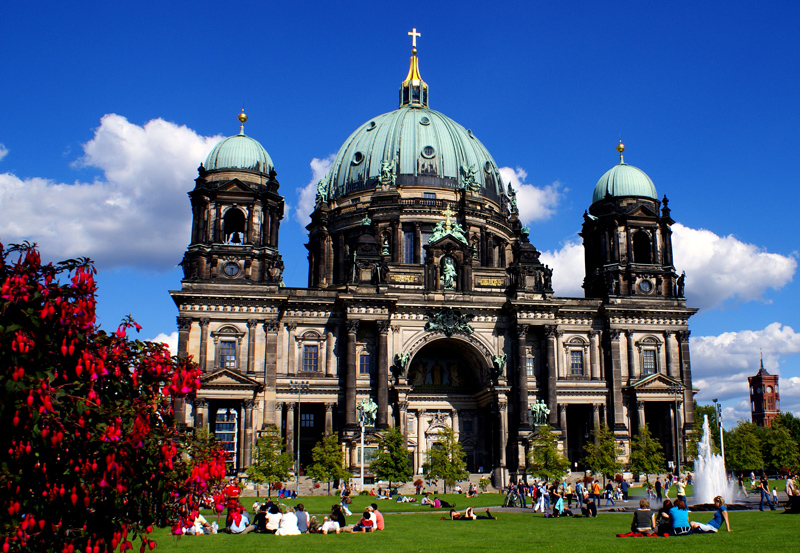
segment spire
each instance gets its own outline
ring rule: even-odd
[[[414,29],[407,34],[412,37],[412,53],[408,75],[401,85],[400,94],[400,106],[411,105],[409,106],[428,107],[428,85],[422,80],[419,70],[416,45],[416,39],[422,35]]]
[[[616,148],[619,153],[620,161],[620,165],[624,165],[623,154],[625,147],[620,138],[619,143]]]
[[[245,112],[245,111],[243,107],[241,112],[238,116],[238,120],[240,121],[240,131],[239,135],[244,136],[244,124],[247,120],[248,118]]]

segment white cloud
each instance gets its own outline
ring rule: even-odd
[[[27,240],[37,242],[44,257],[51,260],[80,256],[92,257],[100,268],[131,266],[167,271],[178,263],[189,239],[191,218],[186,193],[192,189],[197,167],[221,137],[203,137],[186,127],[156,118],[141,126],[130,123],[122,116],[110,114],[104,116],[92,139],[84,145],[84,156],[74,165],[99,168],[104,176],[90,183],[59,183],[40,177],[21,179],[10,173],[0,174],[0,235],[5,244]]]
[[[673,227],[673,247],[675,264],[679,271],[686,271],[686,289],[687,301],[690,305],[704,309],[720,308],[726,301],[759,301],[768,289],[779,289],[791,281],[797,267],[797,260],[792,257],[767,252],[757,246],[743,242],[731,235],[722,237],[706,229],[692,229],[677,223]]]
[[[582,286],[585,273],[584,254],[584,249],[581,241],[567,241],[559,251],[543,251],[540,258],[543,263],[550,266],[553,270],[552,282],[555,295],[563,297],[584,297],[584,292]]]
[[[323,159],[313,158],[310,164],[312,175],[311,179],[307,185],[298,191],[298,206],[295,210],[295,219],[304,229],[310,222],[310,216],[314,209],[318,183],[328,172],[335,158],[335,154],[333,154]]]
[[[175,331],[168,335],[164,333],[160,333],[154,338],[146,340],[150,342],[162,343],[166,344],[169,348],[171,356],[177,355],[178,347],[178,333],[179,332]]]
[[[8,150],[1,142],[0,144],[0,160],[1,160],[8,154]]]
[[[501,167],[499,171],[504,183],[512,185],[517,192],[517,202],[520,220],[526,224],[537,221],[543,221],[548,219],[554,214],[563,194],[569,190],[560,191],[561,184],[557,181],[542,188],[524,182],[527,177],[527,173],[521,166],[514,169],[510,167]]]
[[[714,398],[725,399],[746,398],[743,409],[737,408],[736,416],[742,418],[742,410],[749,419],[749,392],[747,377],[755,375],[760,365],[760,351],[764,352],[763,360],[765,369],[772,374],[781,374],[786,358],[800,353],[800,334],[791,327],[775,322],[760,330],[744,330],[736,332],[728,332],[715,336],[700,336],[691,338],[691,346],[693,385],[700,390],[697,396],[698,402],[707,402]],[[782,409],[800,412],[800,377],[786,374],[780,379]]]

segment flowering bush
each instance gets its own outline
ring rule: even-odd
[[[94,267],[87,259],[42,265],[37,250],[29,244],[10,247],[6,252],[0,243],[0,429],[0,542],[3,553],[18,551],[54,551],[63,553],[129,550],[139,541],[140,551],[156,548],[149,536],[153,524],[164,525],[191,518],[203,493],[208,493],[225,475],[225,454],[211,442],[202,443],[177,431],[172,401],[198,391],[200,371],[191,361],[171,358],[165,345],[131,340],[127,331],[141,328],[129,318],[113,333],[107,334],[96,327]]]

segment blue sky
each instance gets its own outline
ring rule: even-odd
[[[372,2],[327,3],[201,2],[72,3],[27,1],[4,6],[0,27],[0,106],[0,241],[35,240],[49,260],[88,254],[99,267],[100,323],[110,329],[129,311],[144,327],[143,338],[173,334],[177,312],[166,291],[181,287],[177,265],[188,242],[190,217],[188,197],[198,166],[219,138],[238,132],[236,117],[243,104],[250,118],[245,131],[265,145],[274,162],[289,211],[281,227],[281,247],[289,286],[305,286],[307,271],[304,222],[308,209],[307,186],[317,180],[346,137],[361,123],[397,107],[397,89],[407,71],[411,28],[417,27],[421,74],[430,86],[431,106],[473,130],[521,192],[520,204],[534,243],[555,268],[554,284],[559,295],[580,295],[582,253],[577,233],[597,179],[618,160],[614,148],[620,136],[626,145],[625,160],[649,173],[660,195],[667,194],[675,221],[676,268],[686,271],[688,304],[702,309],[691,321],[693,366],[699,402],[723,399],[727,427],[748,416],[746,376],[756,372],[761,349],[768,371],[781,374],[782,407],[800,414],[800,291],[797,280],[800,138],[798,2],[506,2],[492,3],[436,2],[420,7]]]

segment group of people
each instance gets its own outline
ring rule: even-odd
[[[223,532],[234,534],[246,534],[251,532],[281,536],[300,535],[304,533],[316,533],[323,534],[347,532],[354,533],[363,533],[382,530],[385,528],[383,515],[374,503],[367,507],[357,523],[348,525],[340,504],[332,505],[330,514],[320,522],[317,517],[308,513],[302,503],[293,508],[268,501],[262,505],[255,503],[253,509],[256,513],[252,519],[241,505],[230,507]]]
[[[654,483],[647,483],[647,495],[648,499],[661,502],[664,497],[669,497],[670,489],[674,487],[676,490],[676,498],[682,498],[685,502],[685,490],[686,486],[692,483],[692,476],[690,472],[682,476],[669,473],[662,484],[660,477],[657,477]]]
[[[613,481],[609,481],[603,487],[597,479],[579,479],[574,484],[565,480],[551,483],[535,480],[531,483],[525,483],[521,480],[517,482],[510,482],[506,489],[506,495],[504,506],[528,508],[528,499],[534,511],[546,513],[552,509],[552,517],[572,516],[572,505],[574,501],[583,515],[591,517],[597,516],[597,511],[601,501],[605,499],[605,505],[615,505],[616,500],[627,500],[630,484],[624,479],[615,486]]]
[[[715,511],[713,517],[707,524],[689,520],[689,513],[685,498],[678,498],[673,502],[667,498],[664,502],[658,512],[651,511],[649,499],[643,497],[639,503],[639,507],[634,513],[631,528],[631,533],[648,535],[652,534],[681,536],[693,533],[716,533],[724,524],[728,532],[732,531],[725,501],[720,495],[714,498]]]

